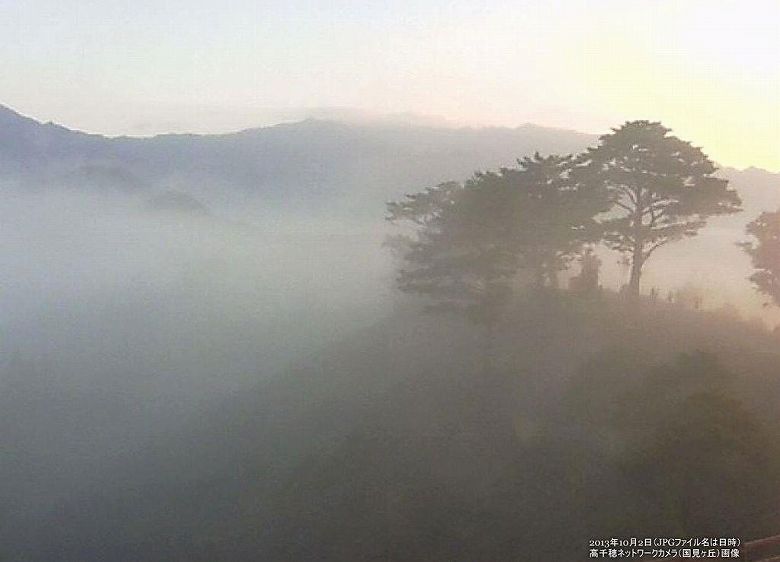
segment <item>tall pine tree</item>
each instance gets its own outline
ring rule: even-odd
[[[605,190],[612,206],[612,211],[603,223],[605,229],[604,240],[609,247],[627,255],[631,265],[629,288],[634,297],[639,295],[642,270],[646,262],[657,249],[671,242],[696,235],[710,216],[739,212],[741,202],[736,192],[728,188],[728,181],[713,175],[716,171],[715,165],[700,149],[670,134],[670,130],[658,122],[631,121],[601,137],[599,146],[590,149],[580,158],[587,170],[589,181]]]

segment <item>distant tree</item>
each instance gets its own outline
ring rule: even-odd
[[[496,172],[479,172],[463,184],[449,182],[388,204],[388,221],[411,225],[413,231],[392,240],[391,244],[404,261],[397,280],[401,290],[426,296],[430,299],[429,309],[463,311],[471,319],[486,326],[489,333],[510,299],[514,279],[519,271],[528,271],[536,287],[557,286],[557,276],[580,251],[585,241],[598,238],[598,224],[594,218],[604,207],[604,200],[599,206],[597,198],[586,196],[587,184],[579,184],[573,171],[574,159],[568,156],[541,156],[537,154],[518,161],[518,168],[503,168]]]
[[[428,297],[427,311],[453,311],[461,313],[475,323],[484,327],[483,366],[486,372],[492,370],[492,343],[495,325],[509,300],[511,290],[508,282],[516,270],[515,261],[498,233],[502,215],[507,213],[507,194],[477,177],[464,185],[454,182],[448,182],[416,194],[407,195],[402,201],[388,203],[388,221],[412,225],[412,233],[395,237],[391,244],[403,261],[397,279],[398,287],[403,291]]]
[[[600,258],[593,252],[592,248],[588,248],[581,256],[581,265],[579,274],[571,279],[570,287],[574,292],[582,294],[592,294],[598,291],[600,287],[599,280],[599,276],[600,268],[602,263]]]
[[[518,168],[502,168],[496,172],[478,172],[464,184],[449,182],[388,204],[388,221],[413,225],[413,234],[394,238],[390,244],[401,253],[404,263],[398,279],[401,290],[424,294],[434,299],[434,308],[482,309],[486,300],[494,303],[493,293],[505,293],[506,282],[519,271],[529,271],[536,287],[557,286],[557,276],[580,252],[584,243],[599,238],[599,226],[594,217],[606,208],[605,201],[588,195],[586,184],[578,183],[573,157],[553,155],[544,157],[538,154],[518,160]]]
[[[531,272],[537,288],[545,286],[558,287],[558,273],[568,268],[572,260],[581,254],[585,243],[599,240],[602,230],[594,217],[608,208],[606,200],[586,182],[582,182],[576,160],[570,156],[551,155],[544,157],[537,153],[533,156],[520,159],[516,168],[503,168],[496,174],[486,174],[478,178],[483,181],[499,183],[511,193],[509,222],[503,229],[510,252],[518,258],[518,267]]]
[[[751,258],[753,266],[756,270],[750,277],[758,291],[770,297],[776,305],[780,305],[780,210],[773,212],[764,212],[756,219],[747,225],[746,230],[747,234],[753,239],[740,244]]]
[[[489,186],[479,178],[487,176],[477,176],[464,185],[454,182],[447,182],[419,193],[408,195],[401,201],[388,203],[388,221],[411,224],[413,232],[393,238],[391,244],[403,260],[397,280],[399,288],[403,291],[423,295],[429,298],[428,310],[460,311],[478,323],[492,324],[508,291],[507,281],[516,271],[515,261],[498,234],[499,215],[506,211],[507,205],[501,205],[501,197],[507,197],[509,193],[488,192]]]
[[[704,304],[705,294],[704,289],[691,283],[687,283],[675,291],[674,296],[674,302],[683,307],[693,310],[700,310]]]
[[[728,188],[728,181],[714,176],[716,166],[700,149],[674,136],[669,135],[670,130],[657,122],[633,121],[625,124],[600,138],[599,146],[589,149],[581,158],[588,171],[590,180],[604,188],[612,204],[612,211],[603,222],[605,230],[604,241],[611,248],[628,255],[631,267],[628,292],[636,299],[640,290],[640,280],[644,264],[655,251],[666,244],[696,234],[706,223],[708,216],[738,212],[741,202],[736,192]]]

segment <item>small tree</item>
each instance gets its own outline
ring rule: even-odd
[[[571,279],[570,287],[574,292],[585,295],[597,293],[600,289],[599,278],[599,274],[602,263],[600,258],[593,252],[592,248],[588,248],[582,255],[580,261],[580,270],[579,274]]]
[[[635,299],[639,293],[642,268],[654,251],[668,243],[696,234],[704,226],[709,216],[738,212],[741,202],[736,192],[728,188],[728,181],[714,176],[717,167],[698,147],[669,134],[670,130],[657,122],[633,121],[600,138],[599,146],[588,150],[582,157],[589,179],[604,189],[612,204],[612,211],[603,222],[605,230],[604,241],[611,248],[627,255],[631,265],[629,292]]]
[[[780,305],[780,210],[773,212],[764,212],[756,219],[747,225],[746,232],[754,239],[739,244],[751,258],[753,266],[756,270],[750,277],[758,291],[770,297],[776,305]]]

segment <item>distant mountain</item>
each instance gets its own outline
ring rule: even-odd
[[[13,183],[29,188],[81,185],[101,189],[110,186],[122,190],[175,191],[192,194],[209,205],[213,201],[242,201],[247,196],[257,196],[267,205],[330,212],[337,210],[369,216],[381,215],[385,200],[447,180],[463,180],[475,171],[510,165],[519,157],[536,152],[575,153],[598,141],[595,135],[528,124],[514,128],[457,128],[396,119],[362,121],[350,118],[342,121],[313,119],[221,135],[162,135],[146,138],[108,137],[74,131],[52,123],[43,124],[0,106],[0,183]],[[749,167],[743,171],[724,169],[722,174],[731,179],[745,200],[746,216],[780,206],[780,175]]]
[[[42,124],[30,118],[22,116],[6,107],[0,106],[0,177],[19,180],[44,176],[48,174],[65,174],[70,173],[87,163],[97,164],[104,158],[106,139],[98,135],[91,135],[70,130],[52,123]]]
[[[732,222],[744,223],[744,219],[751,220],[764,211],[770,210],[774,211],[780,208],[780,173],[774,173],[759,168],[752,167],[742,170],[731,168],[722,168],[719,173],[730,180],[732,186],[737,189],[743,201],[743,212],[733,217]]]
[[[174,189],[202,196],[206,202],[215,191],[257,195],[272,204],[339,207],[351,210],[370,208],[372,213],[379,214],[385,199],[443,181],[464,178],[477,170],[512,164],[517,157],[534,152],[576,152],[594,141],[593,136],[570,131],[527,125],[516,128],[459,129],[385,121],[366,123],[310,120],[220,135],[164,135],[148,138],[113,138],[81,133],[51,123],[43,124],[0,107],[0,180],[31,188],[67,184],[86,170],[110,170],[126,178],[117,178],[119,184],[159,189]]]

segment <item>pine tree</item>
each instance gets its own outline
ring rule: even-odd
[[[635,298],[639,295],[642,270],[646,262],[657,249],[671,242],[695,235],[705,226],[707,217],[738,212],[741,202],[736,192],[728,188],[728,180],[715,177],[716,167],[700,148],[669,134],[670,130],[658,122],[632,121],[600,138],[600,145],[590,149],[580,158],[587,171],[588,180],[605,190],[612,204],[612,210],[603,223],[605,229],[604,242],[611,248],[627,255],[631,266],[629,290]]]
[[[521,283],[517,274],[523,272],[536,289],[557,286],[557,276],[581,250],[585,242],[599,239],[600,231],[594,216],[605,209],[605,200],[593,196],[587,183],[579,182],[575,159],[570,156],[541,156],[537,154],[518,161],[517,168],[503,168],[496,172],[479,172],[463,184],[449,182],[388,204],[388,221],[410,224],[413,232],[394,240],[403,262],[398,277],[399,289],[428,297],[427,310],[459,310],[474,322],[484,325],[489,335],[510,301],[513,288]]]

